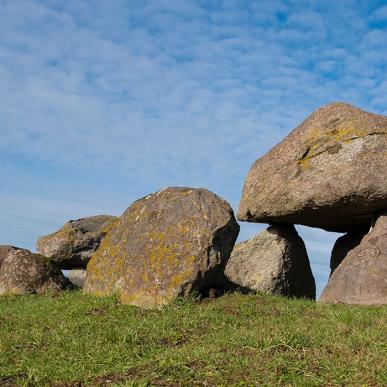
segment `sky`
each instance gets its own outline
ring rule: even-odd
[[[180,0],[0,0],[0,244],[10,244],[34,250],[37,237],[54,231],[68,220],[96,214],[121,214],[135,199],[168,186],[204,187],[223,197],[237,210],[245,177],[252,163],[277,143],[319,106],[335,101],[344,101],[375,113],[387,114],[387,2],[372,0],[309,1],[269,0],[256,1]],[[297,227],[307,246],[319,293],[327,281],[331,248],[338,235],[304,227]],[[266,225],[241,223],[240,241],[246,239],[262,230]]]

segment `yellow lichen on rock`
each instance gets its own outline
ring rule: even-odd
[[[207,275],[208,270],[215,277],[217,267],[221,268],[221,261],[227,259],[239,231],[239,227],[228,204],[217,196],[203,189],[169,188],[148,196],[135,202],[125,211],[120,220],[108,233],[89,262],[86,283],[84,288],[85,292],[103,294],[117,293],[122,302],[144,307],[158,307],[180,296],[184,296],[195,290],[201,290],[195,287],[200,279],[200,286],[208,286],[207,282],[213,279]],[[230,234],[217,248],[221,250],[219,262],[212,261],[208,255],[211,250],[215,232],[221,228],[223,233]]]

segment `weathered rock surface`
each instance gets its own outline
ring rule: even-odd
[[[302,297],[315,299],[315,281],[313,276],[304,242],[297,232],[293,225],[278,224],[271,226],[250,240],[240,243],[236,245],[227,264],[225,273],[229,280],[243,288],[263,292],[278,294],[293,297]]]
[[[62,228],[55,232],[46,236],[39,238],[37,244],[37,251],[43,255],[51,258],[61,269],[85,268],[92,254],[98,247],[102,239],[111,228],[118,220],[117,217],[111,216],[99,215],[70,221],[66,223]]]
[[[320,301],[327,302],[353,304],[370,305],[387,304],[387,212],[378,218],[371,232],[364,236],[360,244],[348,253],[345,258],[332,274],[325,289],[320,297]]]
[[[48,258],[38,254],[34,254],[27,250],[18,248],[11,246],[0,246],[0,259],[2,262],[0,268],[0,294],[13,294],[18,295],[34,293],[43,293],[49,291],[57,291],[71,288],[71,285],[67,278],[65,278],[60,269],[53,264]]]
[[[86,278],[86,274],[87,274],[86,270],[78,269],[73,269],[75,270],[71,270],[67,273],[67,277],[72,284],[78,288],[83,288]]]
[[[245,221],[269,223],[281,222],[318,227],[331,231],[346,232],[361,226],[371,224],[374,213],[387,207],[387,117],[366,112],[345,103],[334,103],[318,109],[286,137],[283,141],[254,163],[246,179],[238,214],[239,219]]]
[[[101,294],[109,294],[117,292],[123,302],[147,308],[158,307],[171,301],[177,297],[187,295],[194,291],[205,294],[222,274],[239,232],[239,226],[236,221],[232,210],[228,203],[216,195],[204,189],[180,188],[174,187],[159,191],[135,202],[125,211],[118,224],[104,239],[87,266],[87,276],[84,290],[88,293]]]
[[[1,268],[2,263],[7,256],[9,252],[15,250],[19,250],[19,248],[13,246],[7,245],[0,245],[0,266]]]
[[[361,241],[367,232],[369,230],[365,228],[361,228],[353,232],[349,232],[342,236],[337,239],[332,250],[330,263],[331,275],[334,271],[340,264],[349,252],[350,251],[360,244]]]

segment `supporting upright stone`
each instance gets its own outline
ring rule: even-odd
[[[229,280],[245,289],[294,297],[302,297],[315,299],[315,283],[304,242],[293,225],[277,224],[271,226],[250,240],[237,244],[234,249],[226,267],[225,273]]]

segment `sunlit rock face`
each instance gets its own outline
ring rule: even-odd
[[[271,226],[251,239],[236,245],[227,264],[225,273],[229,280],[245,289],[249,290],[295,297],[315,298],[316,292],[315,281],[313,276],[304,242],[293,225],[283,224],[277,224]]]
[[[146,308],[159,307],[181,296],[185,296],[194,292],[202,293],[221,280],[225,267],[239,232],[239,226],[236,221],[232,210],[228,203],[216,195],[204,189],[180,188],[175,187],[159,191],[135,202],[125,211],[117,225],[108,233],[88,264],[85,292],[99,295],[117,293],[123,302]]]

